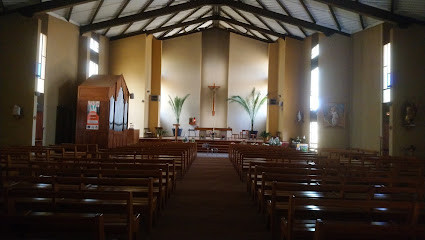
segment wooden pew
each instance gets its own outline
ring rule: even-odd
[[[326,199],[314,198],[298,198],[294,196],[290,196],[289,200],[289,204],[287,217],[282,218],[281,226],[282,236],[286,239],[290,240],[298,238],[307,238],[312,239],[315,227],[316,219],[341,220],[347,221],[386,222],[393,222],[401,224],[406,224],[414,222],[413,215],[414,203],[406,201],[399,201],[395,202],[391,201],[371,200]]]
[[[126,233],[127,239],[131,239],[139,234],[139,226],[140,216],[133,213],[133,196],[131,192],[117,191],[110,192],[86,191],[59,191],[27,189],[8,189],[6,197],[7,205],[7,213],[12,216],[21,215],[38,215],[46,212],[52,216],[63,216],[75,214],[73,217],[82,217],[88,213],[96,214],[102,212],[106,232],[111,232]]]
[[[9,190],[25,190],[34,191],[41,190],[58,192],[67,191],[89,191],[94,192],[98,191],[103,192],[109,192],[116,191],[120,192],[124,191],[131,192],[133,196],[134,213],[135,212],[142,214],[145,218],[148,231],[151,231],[153,223],[156,218],[157,214],[156,210],[158,205],[159,197],[154,195],[154,178],[131,178],[115,177],[111,178],[105,177],[100,178],[79,176],[75,177],[57,176],[9,176],[5,182],[9,183],[4,187]]]
[[[361,239],[365,240],[386,239],[402,240],[411,239],[425,239],[425,225],[405,224],[397,224],[386,222],[373,222],[335,221],[326,221],[318,219],[315,224],[314,240],[348,240]]]
[[[29,238],[33,236],[37,237],[41,233],[47,234],[56,233],[57,238],[71,235],[75,235],[76,231],[81,236],[87,237],[92,235],[91,239],[105,240],[104,219],[103,214],[87,214],[63,213],[41,212],[31,212],[31,211],[25,214],[5,215],[7,214],[0,215],[0,231],[2,234],[2,238],[7,238],[9,237],[15,239],[19,236],[25,239]]]

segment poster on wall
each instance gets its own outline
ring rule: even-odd
[[[328,103],[323,106],[323,123],[324,127],[345,127],[345,104],[339,103]]]
[[[99,117],[100,101],[88,101],[87,110],[87,122],[86,129],[89,130],[98,130],[99,128]]]

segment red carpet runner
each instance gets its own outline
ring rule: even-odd
[[[225,240],[271,239],[271,234],[267,231],[264,219],[257,211],[246,190],[246,183],[240,181],[226,154],[204,154],[200,153],[187,174],[182,181],[178,182],[176,192],[173,194],[161,216],[159,217],[159,221],[149,239],[156,240],[182,239],[187,240],[195,239],[200,240],[218,239]]]

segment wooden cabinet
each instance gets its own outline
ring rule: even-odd
[[[129,90],[122,75],[93,75],[81,84],[78,88],[77,113],[76,124],[76,143],[91,144],[96,143],[102,148],[111,148],[133,144],[135,140],[129,141],[128,133],[134,138],[134,130],[130,131],[128,129]]]

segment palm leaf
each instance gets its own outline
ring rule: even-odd
[[[177,96],[176,96],[173,100],[169,94],[169,101],[168,101],[175,115],[177,124],[179,124],[180,117],[182,109],[182,107],[184,103],[190,94],[187,94],[185,97],[181,98]]]
[[[251,126],[251,131],[253,131],[253,127],[255,118],[260,108],[264,103],[267,99],[267,96],[261,97],[261,93],[256,91],[254,87],[253,89],[247,97],[243,98],[242,97],[237,95],[236,96],[232,96],[227,100],[230,102],[235,102],[241,105],[243,108],[248,114],[250,118]]]

